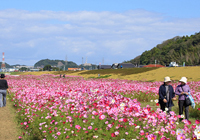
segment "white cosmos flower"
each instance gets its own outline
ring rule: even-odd
[[[158,99],[157,99],[153,101],[156,103],[158,103]]]
[[[168,108],[166,106],[165,111],[168,111]]]
[[[111,102],[114,103],[115,103],[115,100],[113,98]]]
[[[197,137],[197,139],[200,139],[200,128],[196,129],[195,129],[194,133]]]
[[[125,106],[125,103],[121,103],[120,106],[123,107]]]
[[[139,126],[134,127],[137,129],[141,127]]]
[[[150,102],[153,102],[153,100],[150,100]]]
[[[182,113],[181,118],[184,118],[184,115]]]
[[[122,110],[124,110],[124,107],[119,108]]]

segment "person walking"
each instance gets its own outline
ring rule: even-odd
[[[6,105],[6,97],[7,91],[8,89],[8,93],[9,93],[7,81],[5,79],[5,75],[3,74],[1,74],[0,79],[0,107],[5,107]],[[3,96],[3,100],[2,98]]]
[[[189,120],[189,107],[188,105],[187,107],[185,102],[187,97],[188,99],[187,95],[189,95],[190,89],[189,85],[187,85],[187,79],[186,77],[182,77],[179,81],[180,83],[181,84],[177,86],[175,90],[176,95],[180,96],[179,97],[179,103],[178,101],[179,109],[179,115],[183,115],[183,106],[185,109],[185,119]],[[184,118],[180,118],[179,121],[182,121],[183,119]]]
[[[176,100],[175,93],[173,87],[170,85],[171,83],[170,77],[165,77],[164,79],[164,83],[160,86],[159,91],[159,99],[160,109],[163,111],[167,111],[169,114],[169,110],[170,112],[173,105],[174,107],[173,101],[171,100]],[[167,110],[165,109],[166,107],[167,109]]]

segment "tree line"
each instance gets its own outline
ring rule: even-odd
[[[125,61],[128,62],[130,62],[134,64],[143,65],[154,64],[156,59],[158,61],[156,62],[162,65],[169,65],[170,62],[174,61],[181,65],[185,62],[185,65],[200,65],[200,32],[198,33],[193,34],[195,35],[187,36],[182,36],[184,37],[177,36],[171,39],[165,41],[150,50],[144,52],[139,56],[129,61]]]

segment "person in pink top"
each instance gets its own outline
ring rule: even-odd
[[[183,106],[185,109],[185,119],[189,120],[189,106],[186,106],[185,101],[187,97],[188,99],[187,95],[189,94],[190,90],[189,84],[188,86],[187,83],[187,79],[186,77],[182,77],[179,81],[180,83],[181,84],[177,86],[175,90],[175,94],[179,96],[179,104],[178,102],[179,108],[179,115],[183,115]],[[180,118],[180,121],[184,120],[182,119],[184,118]]]

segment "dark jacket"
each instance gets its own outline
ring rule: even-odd
[[[169,107],[174,106],[172,99],[173,98],[175,97],[175,93],[173,88],[170,84],[169,87],[169,101],[168,99],[167,104],[163,102],[163,99],[167,99],[166,95],[166,91],[165,84],[164,84],[160,86],[159,91],[159,103],[161,104],[165,104]]]

